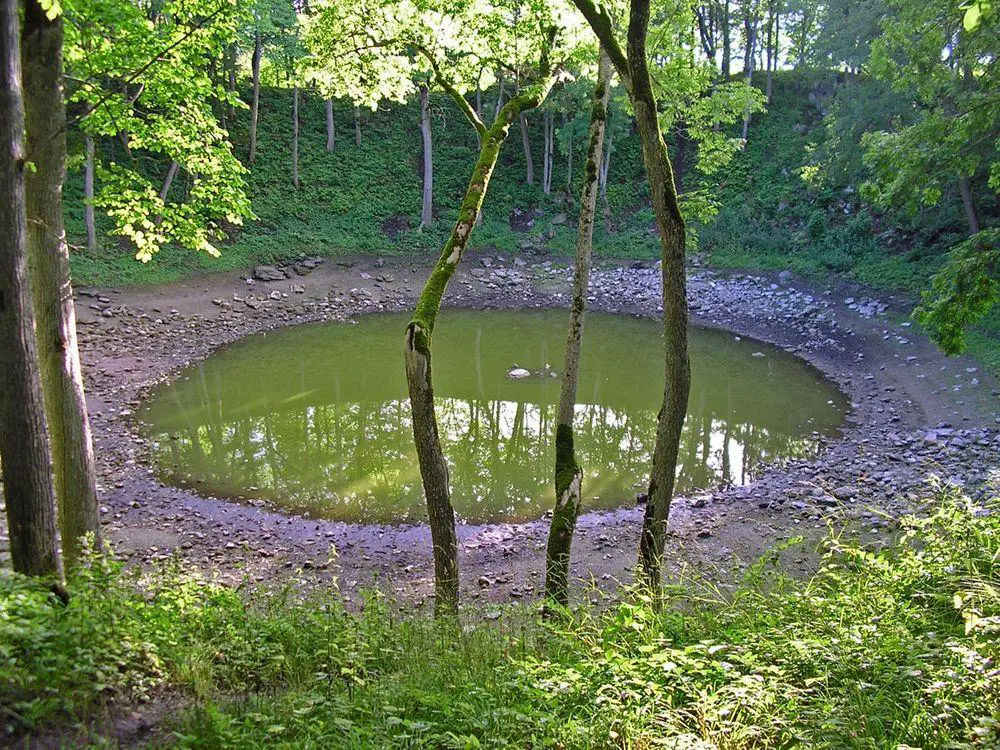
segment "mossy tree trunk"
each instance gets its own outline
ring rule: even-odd
[[[22,100],[17,1],[0,0],[0,367],[0,454],[13,569],[21,573],[46,577],[60,586],[62,573],[56,533],[55,498],[35,340],[28,275],[25,188],[24,108]]]
[[[35,166],[26,176],[27,245],[36,328],[37,349],[51,447],[63,553],[67,566],[71,567],[80,559],[80,539],[86,534],[92,534],[99,545],[100,537],[98,501],[92,442],[79,358],[68,249],[62,217],[62,197],[66,160],[65,108],[62,85],[62,14],[51,20],[37,0],[25,0],[22,55],[28,158]]]
[[[404,336],[404,355],[414,437],[428,512],[433,548],[435,571],[435,613],[440,616],[456,614],[459,600],[459,574],[457,540],[454,513],[450,496],[449,473],[440,440],[434,403],[431,347],[435,322],[445,292],[466,248],[484,199],[503,144],[514,121],[525,111],[538,106],[548,94],[555,79],[546,73],[542,83],[529,87],[509,100],[491,126],[487,128],[461,94],[444,80],[439,70],[434,68],[438,81],[459,106],[481,136],[481,149],[453,230],[421,293]]]
[[[546,596],[552,601],[563,606],[568,603],[568,577],[572,540],[580,507],[583,472],[576,459],[573,428],[587,293],[588,289],[598,188],[598,174],[602,160],[604,133],[610,93],[611,63],[603,49],[600,54],[598,76],[593,95],[585,167],[585,178],[581,196],[580,213],[576,243],[573,290],[556,427],[556,456],[554,478],[556,500],[549,532],[546,560]]]
[[[665,532],[674,487],[676,464],[690,387],[690,370],[687,339],[688,313],[685,270],[685,223],[679,207],[669,155],[659,127],[656,103],[648,67],[646,46],[650,6],[649,0],[631,0],[625,52],[621,49],[614,34],[611,18],[603,7],[598,8],[591,0],[574,0],[607,52],[626,87],[634,111],[650,186],[652,204],[661,240],[661,271],[665,358],[664,398],[658,415],[655,445],[639,552],[639,572],[642,583],[655,595],[659,593]]]

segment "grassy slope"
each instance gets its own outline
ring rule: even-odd
[[[158,698],[164,687],[183,698],[188,710],[168,728],[179,747],[496,748],[717,748],[731,750],[778,748],[989,748],[1000,742],[1000,695],[996,662],[1000,655],[999,513],[978,513],[962,499],[935,497],[931,519],[904,521],[902,541],[887,551],[869,552],[831,537],[828,563],[810,582],[788,580],[773,567],[781,551],[761,561],[731,593],[692,583],[672,588],[669,605],[658,613],[638,597],[599,612],[581,610],[546,625],[528,605],[475,613],[464,628],[397,613],[374,595],[359,614],[346,612],[337,593],[287,591],[250,596],[183,574],[177,566],[136,579],[97,564],[78,575],[68,609],[28,580],[0,572],[0,740],[31,726],[61,731],[68,745],[75,744],[62,721],[96,718],[113,697],[130,704]]]

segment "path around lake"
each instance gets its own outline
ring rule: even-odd
[[[227,582],[265,584],[293,577],[324,585],[336,581],[349,601],[373,583],[410,603],[425,605],[433,589],[429,533],[426,527],[350,525],[283,514],[256,500],[244,504],[163,485],[156,477],[149,449],[133,418],[148,389],[221,346],[250,334],[306,322],[346,320],[361,314],[410,308],[430,268],[404,258],[306,261],[302,264],[193,279],[160,289],[78,289],[79,332],[101,480],[102,520],[118,554],[135,563],[181,556],[189,566]],[[827,288],[782,275],[727,273],[693,267],[689,285],[693,322],[771,343],[799,355],[839,385],[854,404],[841,438],[830,441],[817,458],[770,469],[754,484],[675,499],[666,556],[669,576],[689,569],[726,581],[774,545],[801,535],[809,541],[783,554],[790,572],[806,573],[815,566],[814,542],[833,522],[875,543],[887,538],[893,516],[913,508],[931,471],[979,495],[996,492],[1000,471],[1000,394],[996,381],[968,358],[946,359],[905,319],[905,300],[875,298],[839,282]],[[542,588],[547,518],[533,523],[459,527],[464,598],[500,602],[537,597]],[[568,260],[472,254],[457,273],[446,304],[483,309],[560,307],[568,304],[571,276]],[[596,599],[632,577],[642,509],[584,514],[574,544],[573,575],[596,586],[576,590]],[[592,274],[591,309],[649,317],[659,315],[659,272],[650,263],[602,265]]]

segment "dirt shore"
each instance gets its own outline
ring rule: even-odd
[[[159,289],[78,289],[79,331],[100,472],[103,523],[118,553],[139,563],[179,555],[191,566],[230,582],[268,583],[292,576],[323,584],[335,581],[348,597],[373,583],[420,606],[431,596],[433,571],[426,527],[349,525],[283,514],[258,502],[244,504],[163,485],[157,478],[132,414],[150,387],[224,345],[249,334],[305,322],[344,320],[357,315],[411,306],[430,264],[360,258],[309,263],[283,269],[290,278],[262,282],[249,271],[194,279]],[[846,285],[815,286],[790,277],[723,273],[695,268],[690,275],[692,321],[771,343],[799,355],[840,386],[853,405],[841,438],[831,441],[817,458],[774,468],[753,484],[675,500],[667,553],[669,573],[731,571],[741,569],[773,545],[799,535],[814,540],[832,519],[873,542],[885,538],[892,516],[917,504],[930,471],[977,494],[995,492],[1000,471],[1000,392],[997,383],[968,358],[946,359],[904,318],[905,300],[879,299]],[[465,600],[506,601],[537,596],[542,584],[547,520],[532,523],[459,527]],[[571,270],[566,259],[524,259],[493,255],[468,257],[453,282],[446,304],[469,307],[559,307],[567,304]],[[576,589],[593,597],[632,577],[641,508],[583,515],[574,545],[573,575],[598,585]],[[621,264],[595,269],[590,303],[594,309],[645,316],[658,316],[659,272],[650,264]],[[808,542],[783,556],[790,569],[808,570],[816,559]]]

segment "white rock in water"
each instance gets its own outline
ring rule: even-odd
[[[530,371],[526,369],[516,367],[512,369],[507,373],[507,377],[514,379],[521,379],[530,377],[531,375]]]

